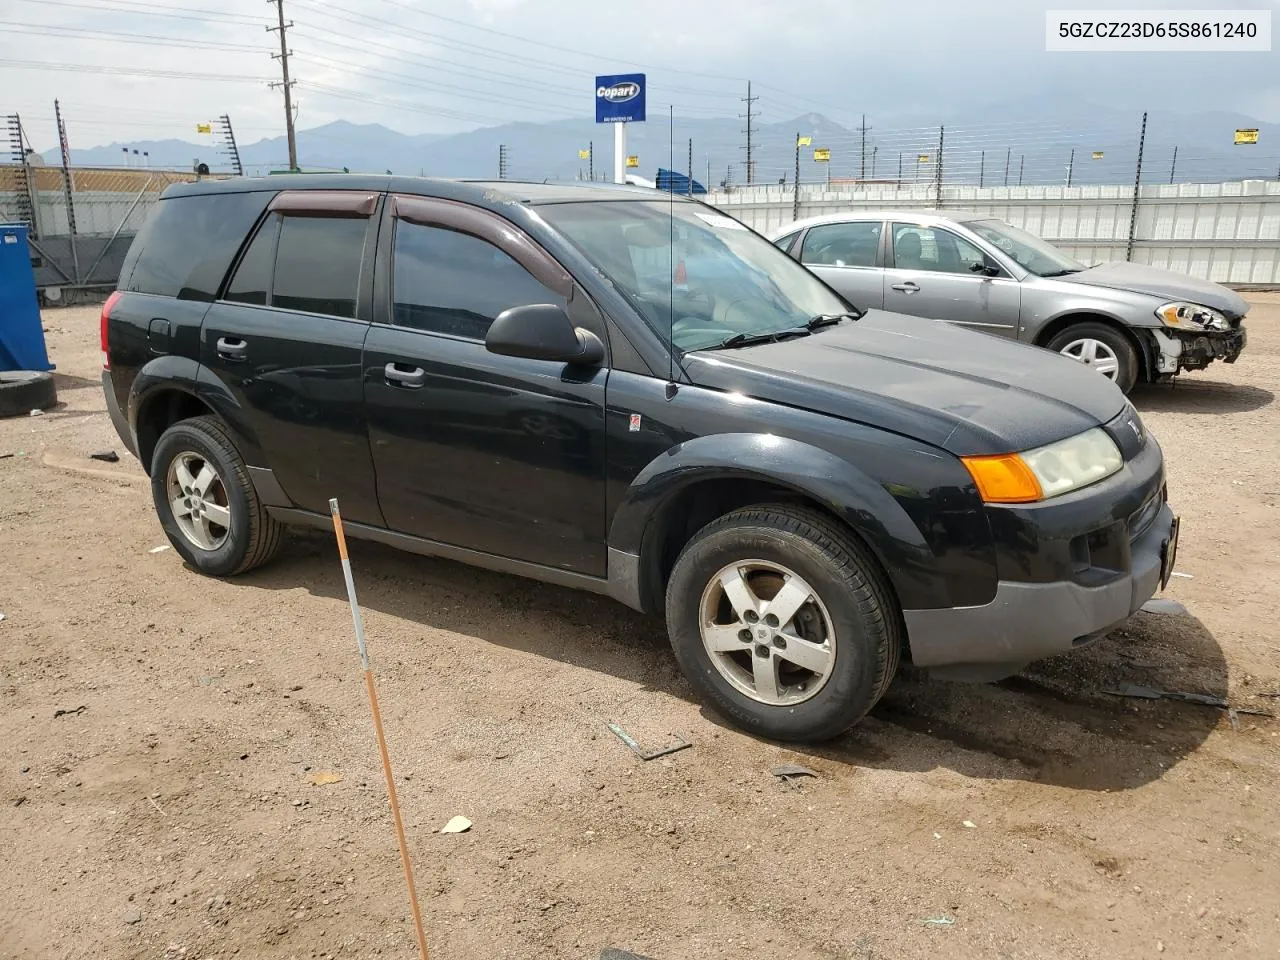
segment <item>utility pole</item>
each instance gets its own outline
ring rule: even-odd
[[[799,196],[800,184],[800,134],[797,130],[795,137],[795,172],[793,204],[793,220],[799,220],[799,208],[800,200]]]
[[[1177,145],[1173,149],[1169,183],[1173,185],[1175,178],[1176,165],[1177,155]]]
[[[866,180],[866,133],[871,129],[866,124],[866,119],[865,114],[861,114],[861,123],[859,129],[861,137],[861,142],[860,153],[861,157],[860,172],[860,179]]]
[[[687,195],[691,197],[693,194],[693,142],[691,137],[688,141],[688,162],[687,166],[688,174]]]
[[[1008,186],[1009,178],[1011,155],[1011,146],[1007,148],[1006,161],[1004,169],[1004,179],[1003,184],[1006,188]]]
[[[873,180],[876,178],[876,160],[878,152],[878,145],[873,146],[872,159],[871,176]]]
[[[505,144],[499,144],[498,179],[507,179],[508,173],[508,161],[507,148]]]
[[[1069,161],[1067,168],[1066,184],[1067,188],[1072,186],[1074,157],[1075,150],[1073,146],[1071,150]]]
[[[589,141],[588,156],[588,179],[590,182],[594,182],[594,172],[593,141]]]
[[[944,131],[944,127],[940,126],[938,149],[935,168],[935,206],[940,208],[942,204],[943,164]]]
[[[290,53],[287,43],[287,29],[293,26],[292,20],[286,25],[283,9],[284,0],[267,0],[277,7],[278,27],[266,27],[268,32],[278,31],[280,36],[280,55],[272,54],[272,59],[280,59],[282,71],[282,81],[269,84],[272,88],[281,87],[283,91],[288,147],[288,159],[290,172],[298,170],[295,130],[291,89],[294,82],[290,80],[288,62]]]
[[[1022,186],[1023,182],[1023,177],[1025,162],[1025,154],[1020,155],[1020,162],[1018,180],[1018,186]]]
[[[981,190],[984,186],[985,172],[985,149],[981,151],[980,160],[980,168],[979,187]]]
[[[746,161],[746,181],[748,185],[754,183],[754,176],[755,172],[753,146],[753,104],[760,98],[751,94],[751,81],[747,82],[747,96],[741,100],[746,103],[746,111],[745,115],[746,125],[745,129],[746,141],[745,145]]]

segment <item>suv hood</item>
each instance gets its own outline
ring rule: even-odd
[[[872,309],[857,321],[845,321],[803,337],[745,347],[687,353],[684,368],[694,384],[806,409],[884,429],[934,445],[960,456],[1020,451],[1065,438],[1111,420],[1122,411],[1126,399],[1114,384],[1079,363],[1047,350],[930,320]]]
[[[1242,318],[1249,308],[1246,301],[1230,289],[1220,284],[1149,266],[1124,262],[1109,262],[1075,273],[1052,278],[1062,282],[1097,286],[1149,295],[1165,301],[1187,301],[1215,309],[1232,318]]]

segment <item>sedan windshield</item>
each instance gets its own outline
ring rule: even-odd
[[[735,337],[738,344],[785,331],[805,331],[813,318],[851,313],[851,307],[794,260],[737,221],[711,209],[686,202],[636,201],[551,204],[538,207],[539,214],[573,243],[619,289],[665,342],[669,335],[677,350],[690,351],[720,345]]]
[[[1026,231],[999,220],[966,221],[965,226],[981,237],[997,247],[1028,271],[1042,277],[1059,276],[1084,270],[1085,265],[1069,257],[1042,239]]]

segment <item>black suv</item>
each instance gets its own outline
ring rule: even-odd
[[[957,678],[994,679],[1084,643],[1123,621],[1169,579],[1178,526],[1166,502],[1162,453],[1118,388],[1068,358],[934,322],[877,311],[859,314],[815,276],[747,227],[707,206],[641,188],[445,181],[342,175],[244,179],[170,187],[133,245],[102,316],[103,384],[114,425],[150,475],[157,512],[173,547],[195,568],[218,577],[247,571],[272,557],[285,524],[329,525],[328,500],[338,498],[350,535],[612,596],[641,611],[664,612],[676,657],[692,684],[721,711],[744,728],[781,740],[823,739],[847,729],[883,695],[901,658]]]

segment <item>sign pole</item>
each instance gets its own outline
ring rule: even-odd
[[[626,183],[625,174],[625,168],[627,152],[626,121],[613,123],[614,131],[614,183],[621,184]]]

